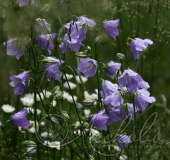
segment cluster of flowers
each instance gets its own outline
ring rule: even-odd
[[[91,120],[93,122],[93,126],[98,128],[100,130],[107,130],[107,126],[111,125],[116,122],[126,119],[128,117],[133,120],[134,116],[134,109],[137,115],[141,111],[145,110],[148,104],[155,102],[155,98],[148,96],[151,94],[146,90],[149,88],[149,84],[142,79],[140,75],[132,70],[129,69],[124,71],[122,75],[118,79],[118,85],[113,83],[109,81],[103,81],[101,89],[101,95],[103,104],[107,106],[106,108],[93,116]],[[86,39],[86,35],[89,27],[93,27],[97,24],[93,19],[89,19],[82,16],[75,21],[72,21],[64,25],[64,26],[67,31],[61,41],[59,46],[63,54],[69,50],[76,52],[79,51],[81,46],[85,45],[81,42]],[[37,23],[34,28],[38,32],[42,34],[37,38],[37,43],[51,55],[52,51],[55,47],[53,42],[57,35],[57,33],[47,34],[43,33],[51,31],[51,25],[47,23],[46,19],[36,19]],[[47,78],[56,80],[61,81],[62,72],[60,71],[60,67],[64,62],[63,60],[52,57],[47,57],[46,60],[48,63],[44,65],[45,70]],[[28,87],[28,83],[29,73],[25,71],[21,73],[10,77],[11,81],[10,84],[14,89],[14,94],[24,96],[25,93]],[[81,58],[78,67],[78,71],[82,72],[86,78],[92,77],[96,74],[98,67],[97,61],[88,57],[86,58]],[[11,38],[3,44],[7,47],[7,54],[14,56],[18,59],[24,54],[25,43],[24,45],[19,38]],[[144,51],[148,45],[154,43],[148,39],[143,39],[137,38],[132,41],[130,45],[133,55],[135,59],[140,59],[140,51]],[[119,31],[117,28],[121,20],[117,19],[103,22],[103,31],[111,36],[115,39],[119,35]],[[28,129],[30,122],[26,118],[27,113],[28,113],[27,109],[23,109],[17,113],[12,116],[13,121],[11,122],[16,126],[20,126]],[[109,77],[113,79],[115,78],[122,64],[111,61],[105,65],[105,69],[104,70]],[[121,150],[131,141],[130,136],[122,135],[118,138],[124,145],[118,143]],[[134,97],[134,104],[130,103],[124,103],[123,95],[131,93]],[[24,6],[29,1],[25,2],[19,1],[20,6]],[[124,110],[123,106],[127,107],[128,113]],[[35,1],[30,1],[33,3]]]

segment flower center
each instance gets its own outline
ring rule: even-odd
[[[55,143],[51,143],[52,146],[57,146],[59,145]]]
[[[8,109],[4,109],[6,112],[10,112],[12,110]]]

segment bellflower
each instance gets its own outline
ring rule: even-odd
[[[54,47],[53,41],[57,34],[58,33],[53,33],[51,34],[45,34],[41,35],[38,37],[37,42],[42,48],[47,50],[50,55],[51,55],[51,49],[55,48]]]
[[[30,123],[26,118],[26,116],[28,113],[27,109],[22,109],[22,110],[18,112],[13,115],[12,115],[11,119],[13,120],[12,123],[14,125],[20,127],[22,127],[28,130],[28,125],[29,127]]]
[[[11,81],[9,84],[13,87],[14,87],[14,92],[17,96],[18,95],[24,96],[25,92],[28,87],[28,80],[29,74],[25,71],[23,72],[18,75],[16,75],[9,77]]]
[[[118,106],[122,105],[124,101],[121,95],[119,90],[118,90],[119,88],[117,84],[114,84],[109,81],[106,81],[102,83],[102,88],[101,95],[103,99],[105,104],[110,104],[114,106]]]
[[[48,22],[44,19],[38,18],[36,19],[37,25],[36,23],[35,28],[36,32],[45,33],[46,32],[50,32],[51,30],[51,24],[47,23]]]
[[[106,124],[109,118],[105,113],[104,115],[105,111],[106,110],[101,110],[103,111],[99,111],[97,114],[93,115],[92,119],[91,120],[93,124],[94,127],[96,127],[101,130],[107,130],[107,125]]]
[[[134,93],[140,88],[148,89],[150,87],[148,83],[143,80],[141,76],[137,73],[130,69],[126,70],[124,70],[123,74],[118,78],[119,86],[120,87],[127,87],[127,90],[131,93],[133,94]]]
[[[82,43],[83,40],[85,40],[87,31],[87,26],[85,23],[83,26],[81,22],[71,22],[73,21],[70,22],[65,25],[64,25],[68,30],[66,34],[64,35],[63,40],[61,44],[59,46],[62,52],[63,53],[64,53],[70,48],[72,51],[77,52],[78,52],[81,46],[85,46]]]
[[[98,67],[96,60],[95,60],[88,58],[83,58],[79,60],[81,61],[80,62],[78,66],[78,71],[82,72],[86,78],[91,77],[95,75]]]
[[[78,22],[87,23],[87,24],[89,27],[93,27],[97,24],[96,23],[93,19],[86,18],[88,17],[80,16],[81,17],[77,20]]]
[[[144,39],[144,40],[139,38],[135,38],[130,45],[130,47],[133,53],[133,55],[135,59],[139,59],[140,55],[140,51],[144,51],[148,46],[149,44],[153,44],[153,42],[149,39]]]
[[[119,35],[119,30],[117,28],[118,24],[119,26],[120,20],[121,19],[118,19],[114,20],[106,21],[102,24],[104,25],[103,30],[105,32],[111,36],[115,39],[117,38],[115,37]]]
[[[107,122],[107,125],[110,125],[121,120],[124,120],[126,118],[127,114],[124,109],[119,106],[116,107],[111,105],[112,104],[109,104],[108,109],[108,114],[106,114],[110,117],[109,118]]]
[[[114,79],[117,73],[121,66],[121,64],[120,63],[116,63],[112,61],[107,64],[107,69],[106,67],[105,72],[107,73],[107,77],[108,76],[113,79]]]
[[[85,46],[82,43],[83,40],[85,40],[88,27],[93,27],[97,24],[96,23],[93,19],[86,18],[88,17],[81,16],[77,21],[71,21],[63,26],[68,29],[67,30],[67,32],[64,36],[62,42],[59,46],[62,52],[63,53],[64,53],[69,49],[70,49],[75,52],[77,52],[79,51],[81,46]]]
[[[135,59],[139,59],[140,55],[140,51],[144,51],[148,46],[148,45],[153,44],[153,43],[154,42],[149,39],[145,39],[143,40],[139,38],[135,38],[131,43],[130,46],[133,53],[133,55]]]
[[[150,95],[150,93],[145,89],[139,89],[135,94],[135,106],[137,110],[137,111],[141,111],[145,110],[148,104],[149,103],[153,103],[157,100],[153,97],[149,97]]]
[[[15,38],[9,38],[8,41],[3,43],[7,48],[7,55],[13,56],[17,56],[16,57],[18,60],[24,53],[24,46],[25,48],[24,44],[19,40],[21,39]]]
[[[31,2],[31,4],[34,4],[34,0],[19,0],[19,6],[22,7],[26,5]]]
[[[124,135],[120,135],[117,141],[118,145],[119,146],[121,151],[125,150],[123,149],[129,144],[127,143],[131,143],[132,139],[131,141],[131,136]]]
[[[45,69],[47,72],[46,71],[46,76],[50,79],[54,79],[60,81],[60,79],[62,75],[62,74],[59,69],[60,65],[64,63],[64,61],[57,59],[56,59],[52,57],[47,57],[47,59],[55,61],[53,64],[45,64]]]

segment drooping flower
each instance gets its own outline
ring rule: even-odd
[[[62,72],[60,72],[59,68],[62,63],[63,65],[64,61],[63,60],[52,58],[54,57],[48,57],[46,58],[54,61],[54,63],[52,64],[45,64],[45,70],[47,71],[46,76],[50,79],[54,79],[60,81],[61,75],[62,77]]]
[[[126,70],[124,70],[123,74],[118,78],[119,86],[120,87],[127,87],[127,89],[129,92],[133,94],[134,93],[140,88],[147,89],[150,87],[148,83],[143,80],[141,76],[137,73],[130,69]]]
[[[28,87],[28,80],[29,74],[25,71],[23,72],[18,75],[13,76],[9,77],[11,81],[9,84],[13,87],[14,87],[14,92],[17,96],[18,95],[24,96],[25,92]]]
[[[106,67],[105,72],[107,73],[107,77],[108,76],[113,79],[114,79],[117,73],[121,66],[121,64],[120,63],[116,63],[112,61],[107,64],[107,69]]]
[[[140,51],[144,51],[148,46],[148,45],[153,44],[153,43],[154,42],[149,39],[145,39],[143,40],[139,38],[135,38],[131,43],[130,46],[133,53],[133,55],[135,59],[139,59],[140,55]]]
[[[31,4],[34,4],[34,0],[19,0],[19,6],[22,7],[26,5],[31,2]]]
[[[70,22],[65,25],[64,25],[68,30],[68,31],[64,36],[62,42],[59,46],[62,52],[63,53],[64,53],[70,48],[72,51],[77,52],[78,52],[81,46],[85,46],[82,43],[83,40],[85,40],[87,31],[87,26],[85,23],[84,25],[80,22],[71,22],[73,21]]]
[[[14,125],[20,127],[22,127],[28,130],[28,125],[29,127],[30,123],[26,118],[26,117],[28,113],[27,109],[22,109],[22,110],[18,112],[13,115],[12,115],[11,119],[13,120],[12,123]]]
[[[96,60],[95,60],[88,58],[83,58],[79,60],[81,61],[80,62],[78,66],[78,71],[82,72],[86,78],[91,77],[95,75],[98,67]]]
[[[101,95],[105,104],[111,104],[113,106],[118,106],[122,105],[124,101],[121,95],[119,90],[118,90],[119,88],[117,84],[114,84],[109,81],[104,81],[102,84],[102,88]]]
[[[35,28],[36,32],[45,33],[46,32],[50,32],[51,30],[51,24],[47,23],[48,22],[44,19],[38,18],[36,19],[37,25],[36,23]]]
[[[53,33],[51,34],[45,34],[41,35],[37,38],[37,42],[42,48],[47,50],[50,55],[51,55],[51,51],[54,47],[53,41],[54,39],[57,35],[57,33]]]
[[[124,135],[120,135],[117,141],[119,148],[120,146],[121,151],[123,151],[126,146],[130,143],[131,143],[132,139],[131,141],[131,136]]]
[[[2,104],[2,110],[7,113],[11,113],[11,112],[15,111],[15,108],[8,104],[4,104],[3,106]]]
[[[89,19],[86,17],[81,16],[77,21],[71,21],[65,25],[63,25],[67,28],[67,32],[64,36],[62,42],[59,46],[62,52],[63,53],[64,53],[69,49],[70,49],[75,52],[78,52],[81,46],[85,46],[82,43],[83,40],[85,40],[87,31],[88,30],[88,26],[90,27],[94,27],[96,24],[94,20],[93,19]]]
[[[127,119],[126,118],[127,114],[123,108],[120,107],[122,106],[116,106],[118,107],[112,106],[110,103],[108,106],[108,114],[107,114],[109,118],[106,124],[109,125],[110,125],[121,120]]]
[[[86,24],[90,27],[94,27],[96,24],[96,22],[92,19],[86,18],[88,17],[81,16],[80,17],[77,21],[77,22],[88,23]]]
[[[13,56],[17,56],[16,57],[18,60],[24,53],[24,48],[25,46],[23,42],[21,42],[19,38],[9,38],[8,41],[3,43],[7,48],[7,55]]]
[[[150,93],[145,89],[141,89],[137,90],[138,91],[134,94],[135,96],[135,106],[137,110],[137,111],[141,111],[145,110],[148,104],[149,103],[153,103],[157,100],[153,97],[150,97]]]
[[[117,38],[115,37],[119,35],[119,30],[117,28],[118,24],[119,26],[120,20],[121,19],[118,19],[114,20],[106,21],[102,24],[104,25],[103,30],[105,32],[111,36],[115,39]]]
[[[99,111],[97,114],[93,115],[93,116],[91,120],[93,124],[94,127],[96,127],[101,130],[107,130],[107,125],[106,124],[109,118],[108,115],[105,114],[105,110],[101,110],[103,111]]]

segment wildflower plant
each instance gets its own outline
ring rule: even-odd
[[[104,20],[101,25],[97,20],[83,16],[73,16],[65,21],[57,20],[57,27],[53,24],[47,23],[48,20],[38,17],[40,11],[31,18],[30,29],[31,32],[27,42],[23,44],[18,38],[10,38],[4,44],[7,50],[7,55],[13,55],[19,60],[21,56],[26,59],[26,64],[23,72],[9,77],[11,81],[9,85],[14,88],[14,94],[17,95],[17,104],[22,103],[22,110],[16,109],[16,113],[11,116],[10,121],[14,128],[18,127],[17,132],[20,136],[18,142],[22,146],[24,142],[23,137],[36,141],[36,145],[28,142],[24,149],[18,148],[14,151],[9,147],[14,157],[20,159],[40,159],[47,157],[50,159],[60,159],[64,158],[77,159],[104,159],[108,160],[112,158],[117,159],[124,156],[131,156],[132,153],[129,148],[134,147],[133,154],[139,158],[140,154],[139,149],[140,144],[139,133],[140,125],[138,125],[138,119],[144,112],[149,107],[149,103],[153,103],[157,100],[149,93],[150,84],[143,79],[146,79],[137,72],[138,66],[128,66],[127,59],[127,55],[119,54],[120,59],[111,58],[109,62],[101,61],[99,48],[104,46],[100,42],[96,41],[96,36],[100,36],[99,34],[104,32],[114,38],[113,43],[115,43],[121,33],[120,28],[121,19],[109,20]],[[145,39],[135,38],[128,47],[132,50],[134,58],[138,60],[140,56],[140,51],[144,51],[149,45],[153,43],[150,39]],[[19,7],[32,7],[36,10],[37,1],[20,1],[18,3]],[[10,111],[4,106],[1,108],[8,113],[15,111],[12,106]],[[3,132],[6,139],[8,139],[6,135],[7,129],[3,126]],[[46,10],[47,5],[41,10]],[[71,7],[70,3],[65,6]],[[134,137],[138,138],[136,141]]]

